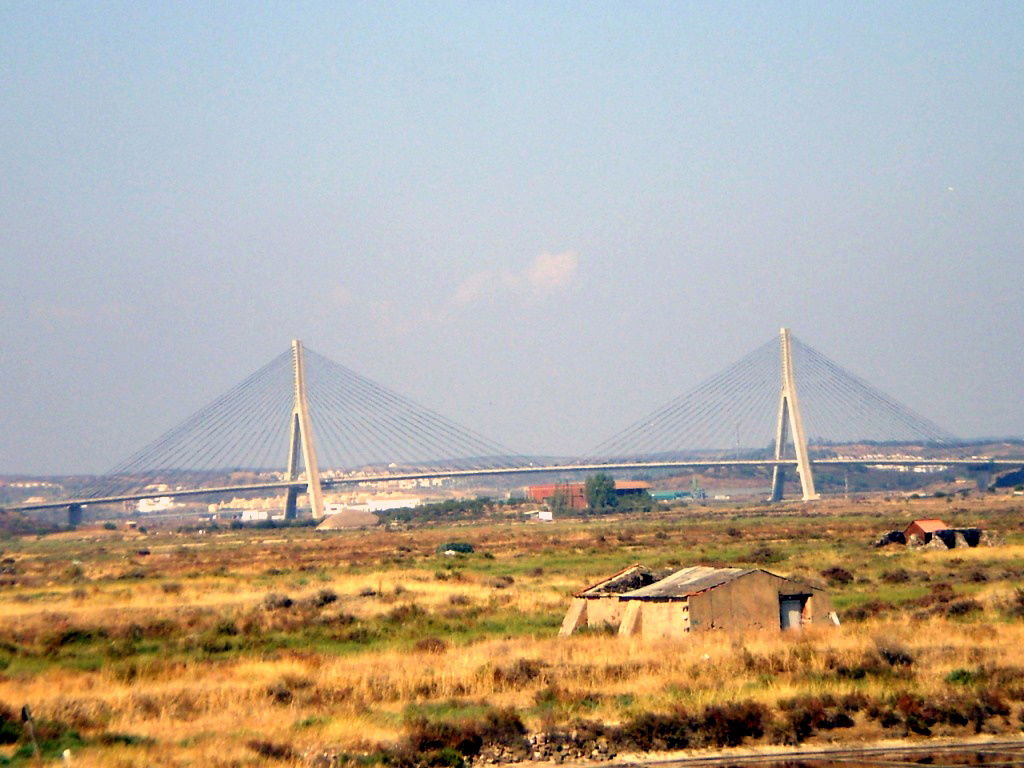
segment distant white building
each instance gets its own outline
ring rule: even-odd
[[[413,496],[397,496],[395,497],[386,497],[371,499],[367,500],[368,510],[372,512],[389,510],[393,509],[410,508],[421,506],[423,502],[421,498]]]
[[[171,497],[157,497],[155,498],[141,499],[136,502],[136,511],[142,514],[162,512],[171,509],[176,505]]]
[[[411,508],[421,506],[423,502],[422,498],[411,496],[385,496],[381,497],[371,497],[358,504],[354,504],[340,505],[345,508],[351,510],[378,512],[396,509]]]
[[[419,487],[436,487],[443,486],[448,478],[420,478],[399,480],[392,483],[400,489],[407,490]]]

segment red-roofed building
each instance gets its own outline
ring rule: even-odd
[[[581,510],[587,508],[587,502],[585,490],[585,483],[557,483],[529,486],[525,488],[527,500],[538,502],[548,502],[558,496],[564,500],[566,507],[576,510]]]
[[[581,482],[566,482],[529,486],[525,488],[526,498],[531,501],[538,502],[548,502],[557,495],[562,496],[568,509],[579,510],[587,508],[588,504],[586,496],[585,483]],[[618,496],[637,495],[642,494],[650,488],[650,484],[643,481],[615,480],[615,492]]]
[[[948,526],[942,521],[938,519],[919,519],[913,521],[904,531],[905,538],[909,541],[911,536],[916,536],[924,542],[929,542],[933,534],[939,531],[947,530]]]

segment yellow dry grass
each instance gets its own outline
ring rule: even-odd
[[[278,659],[184,664],[152,677],[126,682],[102,670],[78,673],[55,669],[28,680],[0,682],[0,701],[31,701],[39,716],[74,722],[105,720],[106,729],[155,738],[168,764],[227,765],[239,759],[254,760],[243,748],[248,739],[262,738],[312,750],[326,743],[354,751],[399,738],[403,711],[410,703],[447,699],[480,700],[529,712],[539,691],[553,684],[569,694],[601,693],[603,702],[587,715],[613,721],[622,715],[615,697],[629,697],[643,707],[661,709],[681,704],[696,707],[725,701],[752,699],[770,704],[798,694],[859,692],[882,696],[890,685],[887,681],[810,681],[818,671],[825,680],[824,660],[829,653],[852,661],[881,640],[903,644],[929,672],[908,689],[925,695],[939,693],[950,670],[985,665],[1024,666],[1024,626],[1013,624],[966,626],[952,632],[946,621],[920,622],[899,621],[807,632],[800,636],[772,634],[737,637],[698,634],[686,640],[651,643],[596,635],[563,640],[547,637],[484,641],[436,655],[391,651],[370,652],[349,657],[293,656]],[[521,685],[496,685],[492,671],[514,659],[534,659],[544,664],[541,676]],[[132,765],[150,750],[112,748],[79,764]],[[766,680],[745,670],[741,649],[760,658],[778,658],[781,672]],[[290,686],[295,698],[279,704],[267,693],[275,685]]]
[[[539,703],[545,691],[556,690],[563,701],[583,701],[573,714],[613,723],[636,711],[749,700],[772,704],[795,695],[856,692],[883,697],[895,689],[927,696],[941,694],[952,670],[1024,666],[1024,624],[1001,620],[996,610],[1016,585],[1011,580],[995,579],[971,588],[986,608],[984,619],[964,622],[938,617],[899,616],[795,634],[693,634],[684,641],[646,642],[596,634],[558,640],[552,633],[482,634],[433,654],[399,644],[338,652],[310,647],[206,657],[140,658],[131,675],[121,663],[80,670],[63,663],[42,663],[30,672],[0,675],[0,702],[16,708],[30,702],[38,717],[63,721],[87,733],[117,732],[155,739],[155,746],[92,746],[75,758],[79,766],[240,766],[265,764],[246,744],[254,738],[292,745],[299,752],[329,747],[358,751],[400,739],[409,712],[453,701],[515,707],[531,727],[540,727],[550,715]],[[527,529],[522,526],[430,531],[400,538],[378,534],[343,534],[327,539],[300,532],[281,538],[244,533],[188,547],[154,538],[144,559],[132,554],[138,540],[124,541],[116,557],[96,554],[97,543],[66,539],[59,556],[27,541],[17,560],[35,572],[33,585],[0,591],[0,622],[36,633],[55,625],[121,627],[160,617],[176,618],[197,611],[232,617],[256,611],[268,591],[286,592],[297,601],[328,589],[340,597],[331,609],[367,622],[388,615],[398,606],[416,606],[429,616],[451,610],[453,596],[466,605],[465,622],[474,622],[472,607],[489,606],[510,618],[563,611],[568,593],[586,583],[596,571],[585,559],[599,537],[626,536],[620,523]],[[793,552],[780,570],[814,572],[839,561],[948,571],[949,555],[835,546],[825,539],[816,549],[803,548],[804,523],[795,519],[756,530],[750,541],[795,542]],[[643,522],[627,532],[639,544],[619,544],[622,565],[650,554],[687,560],[687,547],[738,546],[719,522],[689,527],[677,520],[680,529],[659,540],[654,526]],[[900,677],[839,678],[832,672],[837,663],[854,663],[881,643],[901,645],[914,656],[913,670]],[[449,564],[428,558],[433,546],[456,533],[487,541],[497,556],[493,561],[448,569],[463,574],[441,581],[435,572]],[[1024,545],[1014,541],[1002,547],[957,552],[958,567],[1019,568],[1024,559]],[[546,550],[552,563],[567,555],[578,565],[518,576],[511,586],[495,587],[490,569],[526,558],[543,563]],[[536,676],[514,679],[494,673],[522,659],[538,661]],[[845,525],[862,532],[881,528],[873,517],[852,522],[827,521],[841,535]],[[398,543],[419,547],[417,557],[403,563],[387,561]],[[158,575],[134,581],[118,579],[118,574],[138,563]],[[70,557],[80,557],[85,578],[61,578]],[[269,576],[270,567],[294,561],[308,566]],[[117,538],[102,538],[104,550],[118,547]]]

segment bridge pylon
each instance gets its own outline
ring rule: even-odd
[[[820,495],[816,492],[797,394],[793,367],[790,334],[788,328],[781,328],[780,333],[781,371],[781,382],[774,457],[776,461],[782,460],[787,437],[787,433],[791,434],[797,461],[797,471],[801,484],[803,501],[819,500]],[[773,469],[771,501],[782,501],[785,481],[785,466],[777,463]]]
[[[322,518],[324,513],[324,504],[315,445],[306,392],[303,346],[301,340],[292,340],[294,403],[290,421],[290,444],[287,469],[287,480],[296,481],[300,478],[299,465],[300,457],[306,476],[306,491],[314,520]],[[300,488],[291,486],[287,491],[285,513],[285,519],[295,519],[297,514],[296,503]]]

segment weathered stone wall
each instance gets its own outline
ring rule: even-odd
[[[578,597],[573,599],[560,627],[559,636],[569,636],[585,625],[587,621],[587,601]]]
[[[688,616],[689,606],[687,599],[659,602],[644,601],[642,609],[641,636],[645,639],[677,638],[686,636],[689,631],[689,620]]]
[[[831,623],[829,613],[833,610],[827,594],[764,572],[757,572],[720,586],[707,592],[689,597],[691,631],[703,631],[715,629],[735,630],[780,629],[779,596],[809,592],[812,596],[808,600],[804,613],[803,620],[808,623]]]
[[[749,629],[779,627],[779,608],[777,579],[769,574],[758,572],[733,581],[706,592],[690,597],[690,623],[693,631]]]
[[[585,598],[587,605],[587,627],[596,628],[607,625],[616,627],[620,624],[625,606],[616,595],[598,598]]]
[[[643,604],[638,601],[629,601],[625,603],[622,620],[619,626],[618,633],[619,637],[626,637],[638,635],[642,636],[643,616],[642,610]]]
[[[805,609],[804,621],[807,623],[833,625],[831,615],[834,609],[828,595],[824,592],[820,590],[814,590]]]

